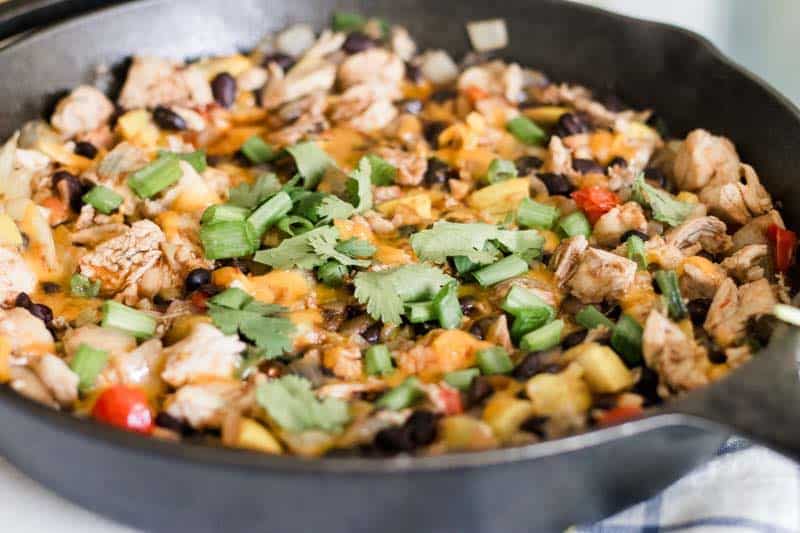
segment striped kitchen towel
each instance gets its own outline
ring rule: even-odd
[[[678,532],[707,533],[740,532],[800,533],[800,466],[774,452],[760,446],[751,446],[742,439],[731,439],[712,461],[696,469],[655,497],[596,524],[577,527],[572,530],[581,533],[655,533]]]

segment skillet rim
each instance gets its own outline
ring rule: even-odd
[[[309,473],[372,475],[466,469],[527,461],[578,450],[651,431],[678,426],[700,430],[724,430],[722,425],[696,416],[669,411],[669,407],[652,410],[641,418],[617,425],[549,441],[514,447],[475,452],[454,453],[426,457],[362,458],[323,457],[310,459],[291,455],[270,455],[252,451],[182,442],[173,442],[130,433],[54,410],[22,396],[7,386],[0,388],[0,405],[23,412],[76,437],[92,439],[100,446],[113,446],[123,448],[128,452],[217,468],[247,469],[251,471],[275,471]],[[693,31],[667,23],[642,19],[613,12],[597,7],[570,1],[538,0],[549,5],[566,5],[568,9],[586,12],[597,18],[602,17],[677,35],[709,54],[712,60],[760,88],[800,123],[800,108],[763,79],[724,54],[708,39]],[[164,3],[169,0],[138,0],[99,8],[13,38],[0,46],[0,60],[6,51],[36,44],[40,40],[76,25],[92,24],[113,12],[143,9]],[[59,0],[13,0],[0,8],[0,22],[5,17],[14,17],[34,10],[56,6]],[[683,401],[701,396],[714,383],[681,397]],[[733,375],[746,371],[740,368]],[[773,350],[773,345],[762,351]],[[727,381],[727,377],[717,384]]]

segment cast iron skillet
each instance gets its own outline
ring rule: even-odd
[[[447,532],[494,532],[549,531],[600,518],[652,495],[711,456],[730,431],[743,433],[796,459],[800,456],[800,393],[794,355],[800,341],[797,331],[783,331],[762,354],[727,379],[691,394],[644,419],[574,437],[518,448],[431,458],[305,460],[146,439],[51,411],[2,388],[0,394],[0,451],[27,474],[81,505],[138,527],[156,531],[204,531]],[[630,19],[583,6],[551,1],[389,0],[362,2],[331,0],[149,0],[108,9],[29,34],[0,50],[0,136],[7,137],[18,125],[39,115],[50,95],[89,79],[96,64],[114,64],[133,52],[183,57],[250,46],[264,33],[301,20],[323,27],[334,9],[358,10],[406,25],[423,45],[445,48],[459,54],[467,50],[463,22],[499,16],[509,21],[511,41],[506,57],[542,69],[553,77],[613,89],[636,107],[653,107],[663,114],[676,135],[699,125],[733,138],[744,160],[753,164],[782,208],[788,226],[800,228],[800,181],[794,178],[800,166],[800,116],[795,108],[763,82],[726,60],[713,46],[695,35],[670,26]],[[96,6],[100,2],[39,0],[0,7],[0,38],[55,20],[66,11]]]

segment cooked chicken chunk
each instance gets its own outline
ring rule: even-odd
[[[575,272],[581,257],[588,246],[588,242],[583,235],[577,235],[561,242],[553,254],[549,264],[549,268],[554,271],[554,276],[557,283],[560,288],[564,288],[569,280]]]
[[[726,226],[724,222],[714,216],[706,216],[689,220],[666,233],[666,243],[679,249],[686,255],[694,255],[701,250],[714,254],[727,252],[732,246],[732,239],[726,232]]]
[[[293,68],[286,75],[280,66],[273,62],[268,65],[269,73],[269,79],[262,92],[262,105],[268,109],[274,109],[282,105],[318,91],[327,91],[334,85],[336,74],[336,66],[321,60],[301,68],[299,64]]]
[[[380,157],[384,159],[398,170],[395,180],[396,184],[411,186],[421,184],[428,166],[427,160],[423,154],[409,152],[394,148],[384,147],[376,150],[376,154]]]
[[[123,384],[143,387],[149,391],[157,391],[164,385],[157,371],[163,366],[164,357],[161,340],[157,339],[150,339],[134,349],[124,352],[115,352],[111,354],[107,364],[97,379],[96,386],[100,387],[115,384]]]
[[[676,269],[684,259],[684,254],[679,248],[672,244],[668,244],[660,235],[652,236],[645,244],[649,264],[650,262],[659,266],[663,269],[672,270]]]
[[[191,67],[183,67],[173,62],[161,58],[137,56],[133,60],[118,101],[121,106],[126,109],[151,108],[161,105],[180,105],[188,107],[204,106],[214,101],[209,83],[201,71]]]
[[[699,200],[707,205],[709,213],[731,223],[746,224],[752,217],[767,213],[772,207],[771,198],[761,184],[754,170],[748,165],[741,165],[746,184],[738,182],[721,182],[715,179],[699,193]]]
[[[742,283],[755,281],[764,277],[765,273],[764,266],[769,253],[768,246],[764,244],[753,244],[745,246],[733,254],[722,261],[721,265],[731,277]]]
[[[132,336],[119,330],[110,328],[105,328],[92,324],[88,324],[78,328],[72,329],[66,332],[63,338],[64,348],[65,352],[70,356],[74,355],[82,344],[88,345],[96,349],[107,351],[112,357],[116,355],[123,354],[131,351],[136,348],[136,339]]]
[[[631,121],[644,121],[651,113],[647,112],[637,113],[630,110],[618,111],[612,111],[601,103],[593,99],[591,91],[580,85],[557,84],[551,83],[534,89],[533,94],[541,103],[554,104],[567,104],[588,116],[595,125],[606,127],[616,127],[624,125]]]
[[[720,285],[727,277],[724,269],[718,265],[701,256],[690,256],[685,259],[682,264],[683,268],[679,281],[682,296],[690,300],[695,299],[711,299]]]
[[[519,276],[508,279],[493,286],[490,295],[491,300],[499,305],[505,298],[512,287],[517,286],[524,288],[534,293],[548,304],[552,305],[556,305],[557,299],[551,284],[540,280],[525,276]]]
[[[483,91],[488,95],[501,96],[513,103],[520,101],[523,96],[522,88],[523,82],[522,70],[518,64],[514,63],[508,65],[501,61],[491,61],[491,62],[478,65],[466,69],[459,77],[457,84],[458,88],[463,91],[471,87],[477,88]]]
[[[643,353],[647,365],[658,372],[663,384],[675,391],[689,390],[708,384],[707,372],[710,366],[706,350],[700,347],[683,332],[680,328],[657,311],[653,310],[648,317],[645,325],[643,337]],[[665,396],[669,393],[661,388],[660,393]]]
[[[737,287],[732,279],[728,278],[720,286],[713,299],[703,326],[721,347],[727,347],[742,339],[745,335],[747,322],[749,318],[771,313],[777,300],[769,283],[765,278]]]
[[[165,367],[161,375],[166,382],[175,387],[212,378],[230,378],[240,361],[240,355],[247,346],[235,335],[226,336],[211,324],[199,323],[194,328],[189,336],[164,350],[164,355],[166,359]]]
[[[100,281],[102,293],[111,294],[118,292],[127,286],[133,285],[150,269],[156,264],[161,257],[160,245],[166,240],[164,234],[158,226],[149,220],[142,220],[133,223],[128,231],[103,243],[82,258],[79,264],[81,274],[91,279]]]
[[[73,90],[69,95],[59,101],[51,118],[52,125],[56,128],[66,137],[72,137],[78,134],[87,133],[105,124],[114,111],[113,105],[103,93],[94,87],[83,85]]]
[[[54,341],[52,335],[45,325],[43,321],[33,315],[25,309],[18,307],[7,310],[0,310],[0,335],[9,340],[12,354],[19,357],[36,356],[46,352],[50,353],[54,351]]]
[[[5,305],[11,304],[21,292],[30,293],[36,288],[37,282],[37,278],[34,272],[28,265],[24,258],[15,251],[4,247],[0,247],[0,304]]]
[[[570,279],[567,285],[572,294],[585,303],[600,302],[607,299],[615,298],[628,289],[633,282],[637,267],[635,262],[607,251],[595,248],[588,248],[582,255],[575,273]]]
[[[384,86],[384,91],[389,91],[389,95],[392,99],[400,97],[400,85],[404,78],[405,68],[403,61],[399,56],[385,49],[379,48],[371,48],[365,51],[351,55],[339,65],[338,77],[342,87],[347,88],[363,84]]]
[[[620,206],[615,207],[600,217],[595,224],[592,233],[592,235],[598,245],[606,247],[612,247],[618,244],[621,236],[628,231],[633,230],[644,232],[647,230],[647,220],[641,207],[638,203],[632,202],[628,202]]]
[[[755,244],[767,244],[767,238],[766,234],[768,227],[774,224],[781,228],[785,228],[782,218],[779,212],[775,210],[771,210],[767,214],[754,218],[734,233],[733,238],[733,250],[739,250],[745,246]]]
[[[165,403],[165,411],[174,418],[186,422],[195,429],[219,427],[222,423],[225,407],[238,397],[243,387],[242,382],[231,380],[224,381],[213,381],[197,384],[185,385],[167,399]]]
[[[718,183],[737,182],[739,174],[739,158],[734,146],[727,138],[713,135],[704,129],[696,129],[689,134],[678,150],[675,157],[673,170],[678,188],[693,191],[701,189],[707,185],[712,179]]]
[[[392,51],[404,61],[408,61],[412,59],[417,50],[416,44],[404,27],[400,26],[393,26],[391,29],[390,40]]]
[[[358,379],[362,376],[363,372],[362,356],[360,348],[355,344],[349,343],[344,345],[338,344],[326,347],[323,353],[323,363],[325,367],[332,371],[334,375],[340,378],[350,380]]]
[[[384,128],[397,116],[398,112],[385,91],[384,86],[379,85],[359,84],[349,88],[340,96],[332,106],[331,120],[335,123],[345,124],[362,132],[368,132]]]
[[[65,406],[70,405],[78,399],[78,388],[79,378],[77,374],[71,370],[64,360],[50,353],[43,355],[34,362],[33,369],[41,380],[49,390],[58,403]]]

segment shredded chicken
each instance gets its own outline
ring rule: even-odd
[[[56,401],[62,405],[66,406],[70,405],[78,399],[78,388],[79,378],[77,374],[71,370],[64,360],[50,353],[41,356],[33,365],[34,370],[38,376],[54,397]]]
[[[600,217],[595,224],[592,233],[593,238],[598,245],[606,247],[611,247],[615,246],[619,243],[620,237],[628,231],[633,230],[645,232],[647,228],[647,220],[640,205],[634,202],[628,202],[620,206],[615,207]]]
[[[185,67],[165,59],[152,57],[138,56],[134,57],[118,101],[121,106],[126,109],[151,108],[161,105],[179,105],[187,107],[203,106],[213,102],[213,97],[209,83],[201,71],[190,66]]]
[[[100,127],[108,120],[114,110],[113,105],[103,93],[94,87],[83,85],[73,90],[68,96],[59,101],[51,118],[51,123],[66,137],[72,137],[78,134],[87,133]]]
[[[583,235],[577,235],[561,242],[551,258],[549,268],[554,271],[554,277],[559,287],[564,288],[577,269],[581,258],[588,246],[588,242]]]
[[[346,124],[353,128],[364,132],[368,132],[384,128],[398,115],[397,109],[392,103],[382,85],[371,85],[366,83],[352,86],[343,93],[332,106],[331,120],[335,123]]]
[[[215,428],[221,425],[226,406],[235,400],[242,390],[242,383],[234,380],[225,380],[185,385],[167,399],[165,403],[165,412],[178,420],[185,421],[192,427],[197,429],[206,428]]]
[[[643,112],[639,113],[629,110],[617,112],[609,110],[606,106],[593,99],[591,91],[579,85],[557,84],[550,84],[534,88],[533,94],[540,102],[550,104],[567,104],[590,117],[593,122],[599,126],[619,128],[631,121],[644,121],[649,117],[650,112]]]
[[[398,170],[395,180],[396,184],[411,186],[420,184],[424,177],[428,164],[427,160],[422,154],[409,152],[394,148],[385,147],[377,149],[376,154],[384,159]]]
[[[706,350],[699,346],[692,340],[674,323],[654,309],[648,317],[645,326],[643,336],[643,352],[645,360],[648,366],[656,370],[663,381],[659,391],[664,396],[668,395],[668,391],[663,385],[672,390],[677,391],[691,390],[709,383],[707,373],[710,366]]]
[[[164,354],[166,358],[165,367],[161,376],[166,382],[175,387],[179,387],[188,383],[193,383],[213,378],[230,378],[241,359],[239,354],[245,350],[246,346],[236,335],[225,335],[212,325],[199,323],[193,329],[189,336],[164,350]]]
[[[764,277],[765,273],[765,266],[769,253],[768,246],[764,244],[747,245],[722,261],[721,265],[731,277],[742,283],[755,281]]]
[[[683,269],[679,279],[681,294],[684,298],[691,300],[696,299],[711,299],[720,285],[726,278],[726,272],[720,265],[716,264],[701,256],[692,256],[686,258],[682,264]]]
[[[47,328],[43,321],[33,315],[25,309],[18,307],[7,310],[0,310],[0,335],[9,341],[12,355],[23,358],[31,356],[36,357],[44,352],[52,352],[54,341],[52,334]]]
[[[707,205],[709,213],[719,217],[729,223],[746,224],[752,217],[767,213],[772,207],[771,198],[761,184],[756,172],[748,165],[741,165],[743,175],[746,183],[734,182],[726,182],[715,179],[699,193],[699,200]]]
[[[666,233],[666,243],[679,249],[686,255],[694,255],[701,250],[714,254],[728,252],[732,246],[731,237],[727,234],[725,223],[716,217],[706,216],[689,220]]]
[[[725,137],[715,136],[703,129],[696,129],[689,134],[679,148],[675,156],[673,171],[677,186],[682,189],[693,191],[701,189],[713,180],[718,183],[736,182],[738,178],[740,161],[733,144]]]
[[[351,55],[339,65],[338,77],[342,87],[347,88],[363,84],[383,87],[382,91],[392,99],[400,97],[400,84],[404,77],[405,67],[401,58],[390,51],[380,48],[371,48],[366,51]]]
[[[73,356],[81,345],[85,344],[99,350],[107,351],[111,356],[120,355],[131,351],[136,348],[136,339],[132,336],[120,330],[109,328],[105,328],[92,324],[88,324],[78,328],[72,329],[66,332],[63,338],[64,347],[65,351],[69,356]]]
[[[758,244],[767,244],[767,238],[766,233],[768,228],[773,224],[781,228],[785,228],[782,218],[779,212],[775,210],[771,210],[767,214],[754,218],[735,232],[732,239],[733,243],[733,250],[739,250],[747,245]]]
[[[604,250],[589,247],[582,255],[576,271],[569,280],[567,285],[571,293],[585,303],[597,302],[615,298],[626,291],[632,285],[637,268],[636,263],[630,260]]]
[[[23,292],[30,293],[35,289],[37,282],[37,278],[34,272],[28,265],[21,255],[11,249],[4,247],[0,247],[0,304],[7,305],[13,303],[19,294]]]
[[[501,61],[494,61],[471,67],[465,70],[459,77],[457,85],[461,91],[473,87],[481,90],[488,95],[501,96],[513,103],[519,102],[523,96],[522,87],[523,83],[522,70],[518,64],[514,63],[508,65]]]
[[[111,353],[107,364],[96,380],[96,387],[101,387],[113,384],[122,384],[134,386],[140,386],[150,391],[156,391],[162,389],[162,383],[158,371],[163,365],[165,355],[162,351],[162,343],[160,339],[155,338],[144,342],[140,345],[130,350],[117,350]]]
[[[769,283],[765,278],[737,287],[732,279],[727,278],[719,287],[713,299],[703,326],[721,347],[728,347],[745,337],[747,321],[751,318],[770,313],[778,301]]]

